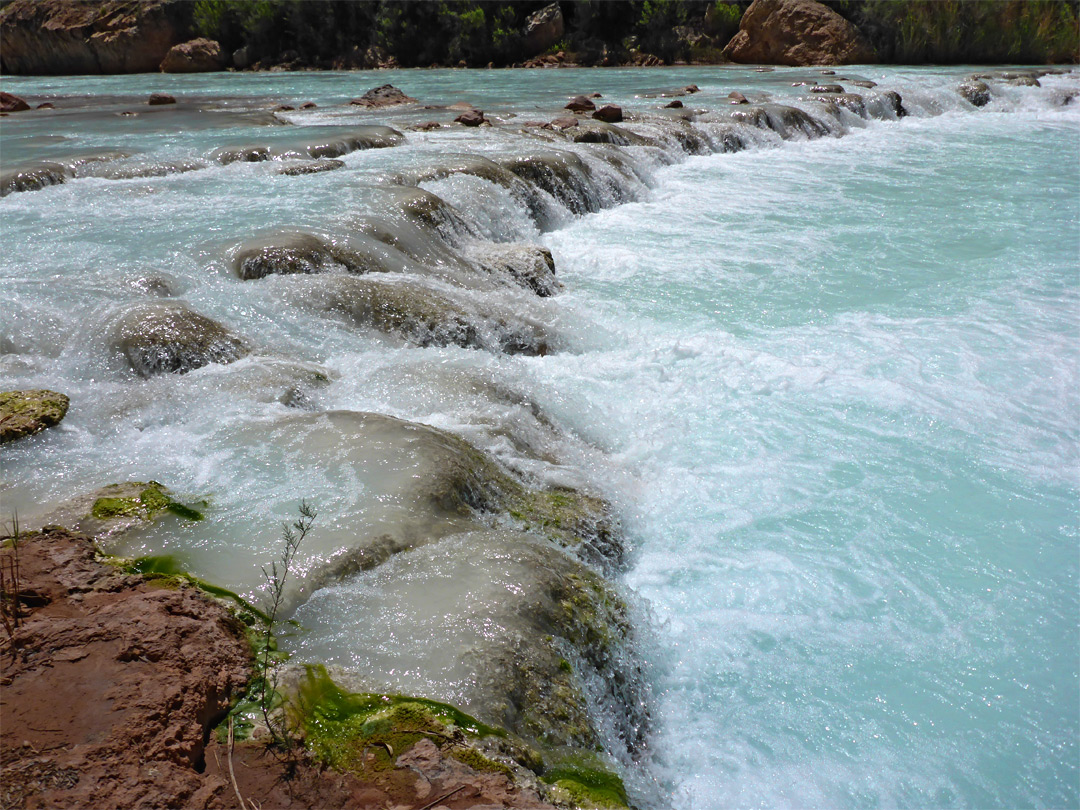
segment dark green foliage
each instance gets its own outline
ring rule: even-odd
[[[889,0],[848,0],[829,4],[855,24],[870,42],[882,62],[910,64],[1047,64],[1078,61],[1080,45],[1080,4],[1075,0]]]
[[[391,57],[404,67],[437,65],[504,66],[523,61],[524,29],[529,15],[546,5],[542,0],[523,2],[484,2],[480,0],[426,0],[422,2],[393,2],[389,0],[197,0],[192,5],[193,35],[217,39],[228,54],[244,46],[250,62],[317,67],[364,67]],[[826,4],[853,22],[870,41],[883,63],[1046,63],[1078,61],[1078,0],[826,0]],[[651,54],[665,61],[720,59],[720,50],[735,33],[749,0],[579,0],[561,3],[566,34],[551,50],[562,50],[581,64],[618,63]]]

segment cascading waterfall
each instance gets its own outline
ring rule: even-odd
[[[823,76],[816,70],[673,69],[669,71],[399,72],[386,77],[426,103],[475,102],[494,127],[425,129],[447,109],[358,110],[340,102],[356,92],[356,74],[95,77],[87,79],[8,79],[11,91],[54,100],[58,109],[3,120],[2,210],[9,248],[0,259],[9,304],[0,338],[5,389],[48,388],[69,394],[73,407],[61,427],[4,448],[3,504],[28,522],[53,522],[60,506],[112,482],[160,480],[181,500],[207,502],[203,522],[171,516],[99,539],[110,553],[173,556],[200,577],[255,596],[262,565],[277,555],[278,526],[304,497],[320,510],[289,604],[304,631],[287,642],[297,662],[326,662],[347,685],[444,699],[554,752],[604,750],[640,807],[1073,806],[1077,801],[1077,430],[1078,202],[1076,74],[993,74],[983,110],[958,91],[970,71],[878,69]],[[544,127],[571,94],[594,89],[626,109],[624,123]],[[138,106],[157,88],[179,96],[175,109]],[[318,102],[313,110],[267,113],[281,97]],[[702,88],[668,109],[669,91],[693,84]]]

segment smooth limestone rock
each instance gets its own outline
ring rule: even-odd
[[[5,69],[12,74],[31,75],[76,75],[156,72],[170,48],[179,40],[190,23],[190,8],[187,4],[165,0],[146,0],[136,3],[119,0],[104,0],[100,2],[70,2],[66,0],[14,0],[0,9],[0,49]]]
[[[547,297],[556,293],[563,286],[555,279],[555,263],[550,250],[542,246],[519,244],[492,243],[488,245],[477,246],[471,251],[471,255],[480,265],[487,272],[508,277],[510,282],[530,290],[541,297]]]
[[[66,415],[69,405],[69,398],[62,394],[47,390],[28,390],[0,392],[0,443],[8,442],[22,437],[31,435],[58,424]]]
[[[963,83],[957,87],[957,91],[963,98],[976,107],[981,107],[986,105],[991,101],[990,88],[986,83],[980,80],[971,80]]]
[[[415,269],[400,252],[362,234],[345,237],[325,235],[302,231],[285,231],[248,240],[230,251],[234,270],[241,279],[248,280],[263,278],[270,275],[310,274],[344,270],[351,273],[384,272],[407,272]]]
[[[520,178],[555,197],[575,214],[595,213],[601,209],[601,200],[596,188],[591,181],[591,171],[579,155],[572,152],[550,151],[500,159],[500,164]]]
[[[357,326],[372,328],[416,346],[460,346],[510,354],[545,355],[552,351],[553,340],[546,327],[518,311],[424,285],[416,278],[363,277],[329,275],[316,278],[291,277],[279,279],[287,296],[299,304],[319,312],[340,317]]]
[[[54,162],[41,162],[31,167],[0,174],[0,198],[14,192],[39,190],[50,186],[64,183],[70,178],[74,176],[73,170],[68,166]]]
[[[298,135],[292,139],[276,139],[270,143],[220,147],[209,154],[210,159],[226,165],[235,162],[259,162],[271,160],[298,159],[333,159],[355,151],[396,146],[404,141],[404,135],[389,127],[376,125],[346,128],[336,127],[326,127],[327,133],[315,139],[309,135]]]
[[[160,64],[160,71],[166,73],[183,73],[210,72],[222,70],[226,63],[226,57],[217,41],[204,38],[198,38],[174,46],[170,49]]]
[[[129,309],[116,319],[112,327],[112,343],[117,352],[121,354],[136,373],[144,377],[165,373],[185,373],[211,363],[230,363],[246,355],[249,351],[245,341],[217,322],[191,310],[179,303],[139,304]]]
[[[793,66],[869,63],[876,61],[875,54],[853,25],[834,11],[813,0],[754,0],[741,18],[739,31],[724,48],[724,55],[733,61],[743,63],[775,64]]]
[[[390,638],[385,627],[374,628],[370,647],[361,642],[352,658],[359,667],[349,674],[363,690],[422,694],[437,700],[450,700],[485,723],[506,729],[542,751],[546,762],[572,751],[595,752],[604,740],[590,705],[599,704],[609,727],[613,725],[627,750],[639,750],[649,726],[645,678],[633,652],[634,640],[627,603],[597,573],[538,536],[518,531],[477,527],[396,555],[328,592],[316,591],[295,617],[306,626],[328,627],[322,611],[334,610],[333,602],[368,615],[398,617]],[[310,638],[307,644],[336,644],[330,639]]]

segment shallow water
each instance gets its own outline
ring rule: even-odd
[[[4,168],[101,149],[128,149],[134,162],[204,161],[197,171],[125,180],[86,177],[0,201],[8,249],[0,259],[8,305],[0,338],[5,388],[50,387],[70,394],[75,404],[61,428],[4,449],[3,504],[31,520],[54,502],[114,480],[160,479],[185,498],[211,500],[204,524],[167,523],[127,540],[123,553],[176,553],[201,576],[250,592],[300,496],[318,505],[322,538],[302,561],[307,572],[334,555],[335,539],[409,521],[386,479],[326,442],[269,439],[297,414],[286,396],[301,381],[307,410],[368,410],[430,424],[464,436],[531,481],[593,486],[617,503],[634,550],[621,584],[635,601],[652,683],[654,727],[645,759],[622,764],[639,803],[661,807],[1072,807],[1080,803],[1080,660],[1077,538],[1080,333],[1080,112],[1054,100],[1076,86],[1076,75],[1044,77],[1042,89],[994,85],[994,101],[977,111],[951,90],[964,70],[864,68],[858,75],[900,92],[911,115],[899,121],[844,117],[816,141],[745,129],[746,151],[696,155],[650,147],[621,147],[635,174],[616,174],[597,145],[538,144],[514,130],[515,119],[549,118],[568,94],[595,89],[628,109],[652,110],[664,102],[644,95],[696,82],[686,105],[717,110],[730,90],[794,97],[809,71],[667,70],[456,71],[4,79],[9,92],[58,103],[90,92],[111,96],[109,113],[59,111],[2,119]],[[281,279],[241,283],[228,265],[232,245],[279,226],[339,229],[349,218],[386,211],[387,179],[461,151],[503,157],[555,146],[579,154],[598,178],[598,211],[577,216],[553,199],[540,223],[507,190],[465,174],[422,183],[464,213],[476,237],[539,242],[552,248],[563,293],[547,300],[499,289],[458,292],[550,323],[560,350],[537,358],[450,347],[417,348],[284,303]],[[407,132],[403,146],[348,153],[345,169],[296,179],[275,175],[271,163],[216,165],[208,156],[219,146],[291,138],[296,126],[269,126],[234,114],[279,102],[317,101],[317,111],[281,114],[296,125],[407,124],[453,117],[442,110],[368,113],[333,105],[387,80],[427,103],[475,102],[504,125],[480,132]],[[375,570],[312,598],[296,615],[310,630],[292,642],[300,658],[389,667],[421,657],[446,628],[433,618],[394,628],[400,591],[380,600],[390,570]],[[107,333],[122,306],[146,299],[147,277],[250,340],[254,354],[233,364],[138,380],[109,349]],[[153,89],[230,108],[229,118],[180,109],[120,119]],[[693,127],[716,144],[717,127],[702,121]],[[476,598],[497,601],[498,576]]]

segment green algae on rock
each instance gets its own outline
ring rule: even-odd
[[[8,442],[22,437],[31,435],[58,424],[66,415],[70,402],[68,397],[59,393],[43,389],[0,392],[0,443]]]
[[[554,767],[544,773],[540,778],[546,783],[554,787],[552,799],[561,800],[570,800],[576,807],[593,808],[625,808],[629,806],[625,787],[620,777],[596,762],[585,764],[583,759]]]
[[[162,511],[168,511],[184,519],[196,521],[204,519],[202,513],[190,507],[175,501],[168,496],[164,486],[156,482],[152,481],[145,484],[138,482],[110,485],[101,491],[116,494],[104,494],[96,498],[91,507],[89,516],[97,520],[105,521],[117,518],[134,517],[146,520],[152,520]],[[137,494],[129,494],[132,490],[141,487]]]

